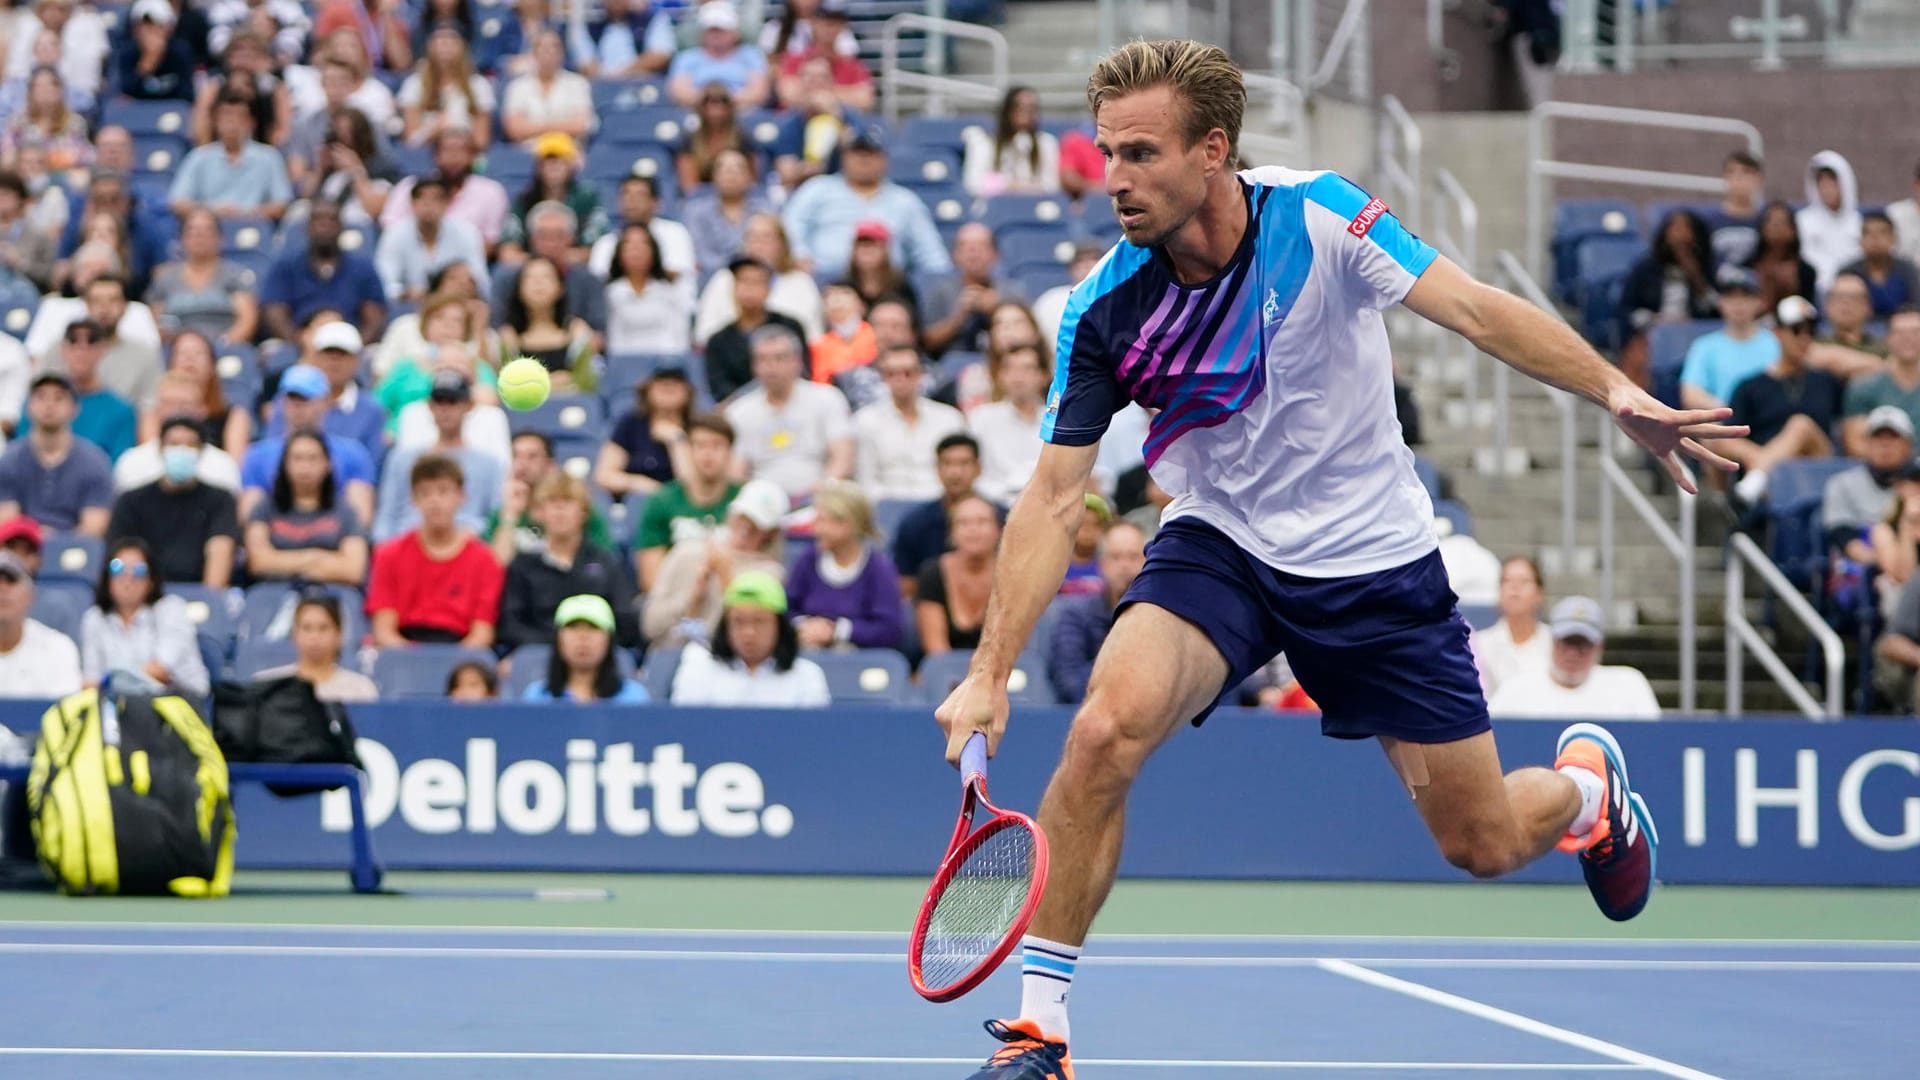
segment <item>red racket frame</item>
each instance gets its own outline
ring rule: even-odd
[[[945,1003],[963,996],[982,984],[1007,958],[1024,935],[1040,905],[1048,877],[1049,851],[1045,834],[1029,816],[996,807],[987,796],[983,751],[978,769],[967,769],[961,811],[947,852],[923,900],[910,941],[908,957],[909,977],[916,992],[931,1002]],[[938,902],[968,857],[992,836],[1009,828],[1025,828],[1033,838],[1035,870],[1025,902],[998,944],[982,961],[949,987],[928,987],[925,982],[921,961],[931,918]],[[992,815],[983,825],[970,830],[976,808]]]

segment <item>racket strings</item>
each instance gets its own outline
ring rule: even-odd
[[[1027,902],[1036,870],[1036,848],[1033,834],[1024,827],[1003,827],[982,838],[968,853],[937,900],[929,920],[921,958],[922,973],[927,986],[939,987],[959,983],[991,956],[1016,923]]]

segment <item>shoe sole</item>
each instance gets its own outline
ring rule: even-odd
[[[1624,763],[1624,753],[1610,732],[1600,725],[1582,722],[1571,725],[1563,731],[1556,744],[1556,757],[1575,738],[1589,738],[1600,745],[1611,766],[1619,772],[1623,786],[1627,788],[1627,798],[1641,827],[1645,830],[1649,840],[1649,867],[1650,881],[1658,882],[1658,863],[1659,835],[1655,820],[1643,799],[1633,788],[1628,771]]]

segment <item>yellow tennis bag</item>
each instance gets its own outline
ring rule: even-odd
[[[177,696],[150,697],[86,689],[61,700],[44,713],[26,792],[39,862],[63,892],[72,895],[115,894],[171,894],[196,897],[226,896],[231,884],[235,827],[226,762],[209,728],[190,703]]]

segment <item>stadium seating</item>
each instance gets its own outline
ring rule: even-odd
[[[643,684],[653,699],[658,702],[665,702],[670,699],[674,675],[677,670],[682,650],[677,648],[655,649],[649,652],[641,676]]]
[[[597,434],[570,431],[550,435],[554,444],[554,459],[565,472],[582,480],[588,480],[596,462],[601,439]]]
[[[507,189],[510,196],[517,195],[520,189],[524,187],[533,174],[533,161],[530,151],[523,146],[496,140],[488,149],[485,156],[485,174],[503,184]]]
[[[526,644],[516,648],[503,659],[500,694],[502,699],[515,701],[523,699],[528,687],[534,683],[545,679],[552,654],[551,646],[543,644]],[[624,649],[616,649],[613,654],[623,678],[633,679],[635,666],[631,653]]]
[[[621,146],[630,147],[648,144],[658,144],[669,147],[677,145],[697,124],[685,109],[668,103],[634,107],[617,115],[617,122],[604,124],[592,143],[595,148]]]
[[[1771,471],[1765,512],[1771,526],[1771,558],[1781,571],[1804,592],[1813,589],[1824,569],[1826,559],[1824,531],[1819,520],[1826,481],[1836,474],[1858,466],[1858,462],[1843,457],[1818,459],[1799,459],[1782,462]]]
[[[934,705],[940,703],[966,675],[971,661],[972,650],[954,650],[925,658],[920,669],[920,681],[923,701]],[[1028,652],[1018,658],[1009,679],[1008,688],[1011,703],[1033,705],[1058,703],[1040,656]]]
[[[111,117],[113,123],[126,128],[136,139],[148,135],[163,135],[184,139],[187,135],[190,116],[190,105],[179,101],[148,101],[123,99],[113,102]]]
[[[104,554],[104,544],[100,538],[76,533],[51,533],[45,536],[43,547],[43,562],[39,581],[64,580],[79,582],[91,589],[97,583]]]
[[[1441,499],[1434,503],[1435,519],[1447,521],[1454,535],[1472,537],[1474,532],[1471,516],[1465,506],[1452,500]]]
[[[456,644],[415,644],[382,649],[376,655],[371,675],[383,698],[404,697],[444,697],[448,673],[461,662],[474,661],[491,666],[494,661],[492,654],[485,650],[467,648]]]
[[[1649,367],[1653,394],[1663,402],[1676,408],[1679,404],[1680,375],[1689,349],[1696,339],[1720,328],[1722,324],[1715,320],[1690,320],[1681,322],[1655,324],[1648,332]]]
[[[231,668],[234,678],[243,681],[250,681],[261,671],[294,663],[297,657],[294,646],[287,640],[262,640],[243,642],[236,648]]]
[[[960,154],[946,146],[909,146],[901,148],[891,156],[889,163],[889,178],[898,183],[913,186],[925,183],[942,184],[957,180],[960,174]]]
[[[915,500],[895,499],[880,499],[873,504],[875,525],[883,536],[890,538],[895,535],[902,521],[921,503]],[[913,572],[908,568],[901,568],[903,573]]]
[[[188,149],[185,139],[179,136],[159,134],[144,134],[134,136],[134,157],[136,169],[140,172],[151,174],[171,174],[176,170]]]
[[[677,193],[672,146],[656,141],[638,141],[624,144],[598,143],[588,149],[582,175],[591,181],[615,184],[629,175],[651,177],[663,193]]]
[[[1638,212],[1631,202],[1621,199],[1562,199],[1555,203],[1551,245],[1554,267],[1554,290],[1561,298],[1570,300],[1574,298],[1573,288],[1576,278],[1576,254],[1582,242],[1593,236],[1638,236]]]
[[[255,252],[269,254],[274,250],[276,226],[270,219],[259,217],[231,217],[220,219],[224,256],[231,257]]]
[[[826,676],[832,698],[835,703],[876,704],[903,704],[914,700],[906,659],[899,652],[889,649],[864,649],[847,652],[811,652],[806,655],[821,667]]]
[[[964,151],[965,132],[971,127],[990,132],[994,127],[994,118],[986,115],[970,115],[939,117],[921,115],[907,118],[901,128],[900,147],[893,148],[895,153],[902,153],[902,147],[941,147],[951,150],[956,156]]]
[[[1488,604],[1463,604],[1458,605],[1459,612],[1472,629],[1477,631],[1487,629],[1499,620],[1500,614],[1497,606]]]
[[[1650,239],[1656,235],[1660,223],[1671,213],[1677,210],[1687,210],[1710,222],[1719,209],[1715,203],[1683,200],[1660,200],[1649,203],[1644,209],[1643,222],[1643,232]]]
[[[1066,266],[1051,260],[1039,261],[1028,261],[1010,265],[1007,274],[1020,285],[1028,297],[1037,297],[1055,287],[1072,284],[1070,272]]]
[[[1019,265],[1029,263],[1051,263],[1063,270],[1072,260],[1076,247],[1070,231],[1063,225],[1056,228],[1040,228],[1022,229],[1009,234],[998,244],[1003,265]]]
[[[600,397],[588,394],[557,394],[533,409],[508,411],[512,433],[539,432],[555,438],[572,434],[603,435],[607,425],[607,410]]]
[[[623,127],[627,122],[623,114],[645,108],[656,107],[666,100],[664,78],[642,78],[618,80],[596,79],[590,84],[595,112],[601,117],[603,129]]]
[[[244,643],[284,639],[290,630],[291,610],[288,606],[296,587],[288,582],[260,582],[247,587],[239,618],[238,637]],[[343,585],[307,586],[301,587],[308,590],[319,589],[333,596],[339,604],[343,621],[343,641],[350,650],[366,636],[365,601],[359,589]]]
[[[1419,455],[1414,456],[1414,466],[1416,474],[1427,491],[1430,499],[1437,502],[1442,498],[1441,476],[1438,468],[1433,462]]]
[[[36,582],[34,599],[30,612],[30,617],[78,641],[82,616],[85,610],[94,603],[94,590],[91,584],[70,580],[44,577]]]
[[[221,382],[223,395],[228,403],[237,407],[252,409],[261,393],[262,377],[258,353],[251,344],[238,344],[222,341],[216,343],[216,373]]]
[[[1623,235],[1590,236],[1579,245],[1575,260],[1574,300],[1581,310],[1583,332],[1589,341],[1602,348],[1617,347],[1616,321],[1619,285],[1625,276],[1646,252],[1646,246],[1637,236]]]
[[[992,229],[998,242],[1007,243],[1009,235],[1028,230],[1048,232],[1070,228],[1069,210],[1071,206],[1065,196],[1044,194],[1002,194],[982,201],[976,216]]]
[[[223,659],[231,653],[237,630],[228,590],[224,588],[216,589],[197,583],[170,583],[165,588],[169,594],[178,596],[184,601],[188,618],[200,633],[210,638],[218,645]]]
[[[31,325],[40,301],[40,294],[29,284],[18,287],[0,290],[0,331],[16,338],[23,338]]]

